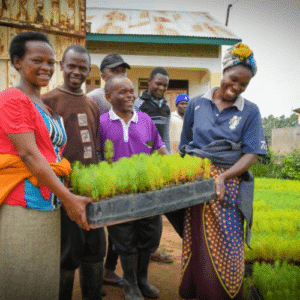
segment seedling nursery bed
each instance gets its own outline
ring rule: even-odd
[[[158,190],[141,193],[118,196],[109,199],[91,203],[87,205],[87,216],[88,222],[92,228],[97,228],[135,220],[156,215],[159,215],[174,211],[206,202],[216,198],[214,179],[204,179],[179,185],[175,185]]]

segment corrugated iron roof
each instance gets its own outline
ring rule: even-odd
[[[229,44],[242,40],[233,33],[230,29],[213,18],[209,13],[203,12],[186,12],[164,11],[138,10],[115,9],[99,8],[86,8],[86,20],[90,27],[90,34],[107,35],[112,35],[153,36],[176,37],[195,37],[207,39],[208,38],[224,40],[232,40]]]

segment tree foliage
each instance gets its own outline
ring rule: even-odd
[[[264,132],[267,138],[270,139],[272,134],[272,130],[273,128],[277,128],[294,127],[298,122],[298,116],[297,114],[293,114],[289,117],[286,117],[283,115],[279,117],[275,117],[272,115],[267,116],[269,117],[264,117],[262,120],[263,125],[264,129]]]

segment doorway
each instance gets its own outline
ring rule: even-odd
[[[178,80],[174,79],[169,81],[169,86],[167,90],[164,95],[164,98],[168,101],[171,111],[172,112],[176,110],[175,102],[176,98],[179,94],[183,93],[188,95],[188,84],[189,84],[188,80]],[[140,96],[143,91],[144,91],[148,89],[148,79],[146,78],[141,78],[139,79],[139,83],[138,92]]]

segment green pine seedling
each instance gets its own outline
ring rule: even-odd
[[[105,159],[106,159],[108,163],[112,164],[113,161],[112,160],[115,154],[114,146],[112,141],[109,139],[108,138],[105,142],[104,147],[104,153]]]

